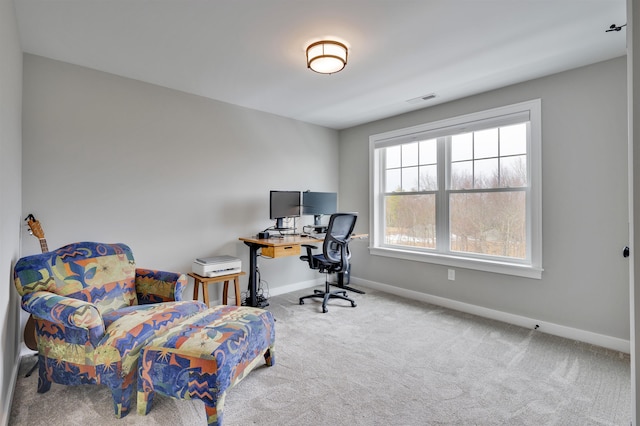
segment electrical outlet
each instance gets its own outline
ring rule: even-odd
[[[450,280],[454,281],[455,279],[455,270],[453,269],[448,269],[448,280]]]

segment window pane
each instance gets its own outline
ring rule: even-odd
[[[400,169],[393,169],[391,170],[387,170],[386,173],[385,188],[384,192],[392,192],[401,191],[401,178]]]
[[[501,187],[521,187],[527,185],[527,159],[526,155],[520,155],[511,157],[501,158],[500,163],[501,183]]]
[[[402,167],[413,166],[418,165],[418,142],[407,144],[402,145]]]
[[[409,167],[407,168],[402,168],[402,191],[409,191],[413,192],[418,191],[418,167]]]
[[[434,194],[420,195],[401,195],[385,196],[385,233],[384,238],[385,244],[429,248],[436,248],[436,206]]]
[[[498,128],[490,129],[474,132],[474,158],[481,158],[498,157]]]
[[[473,143],[472,133],[467,133],[465,134],[455,135],[451,137],[451,161],[469,160],[473,158]]]
[[[450,250],[457,252],[465,252],[522,259],[526,258],[526,200],[524,191],[514,191],[512,192],[489,192],[466,194],[450,194]]]
[[[419,145],[419,164],[423,165],[428,164],[437,164],[437,139],[432,139],[425,141],[421,141]]]
[[[473,161],[465,161],[451,164],[451,180],[450,185],[451,189],[473,189]]]
[[[498,162],[498,158],[493,158],[491,159],[474,161],[474,188],[494,188],[499,187]]]
[[[427,166],[420,166],[419,169],[420,182],[419,191],[433,191],[438,189],[437,169],[437,165],[431,165]]]
[[[401,166],[401,148],[402,147],[398,146],[387,147],[385,152],[386,156],[386,169],[393,168],[397,168]]]
[[[522,123],[516,125],[508,126],[500,128],[500,155],[505,156],[521,154],[526,154],[527,142],[527,123]]]

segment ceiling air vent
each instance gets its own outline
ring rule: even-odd
[[[435,98],[437,96],[433,93],[429,94],[428,94],[420,96],[419,97],[408,100],[405,102],[412,104],[416,104],[430,100]]]

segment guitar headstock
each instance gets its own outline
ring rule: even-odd
[[[32,234],[39,239],[43,239],[45,238],[44,231],[43,231],[39,221],[37,221],[33,214],[29,214],[25,219],[26,222],[29,227],[30,233]]]

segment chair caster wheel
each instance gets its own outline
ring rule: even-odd
[[[304,301],[303,300],[299,300],[299,305],[304,305]]]
[[[351,303],[352,307],[356,307],[358,305],[354,302]]]
[[[323,307],[323,313],[327,313],[328,311],[328,309]]]

